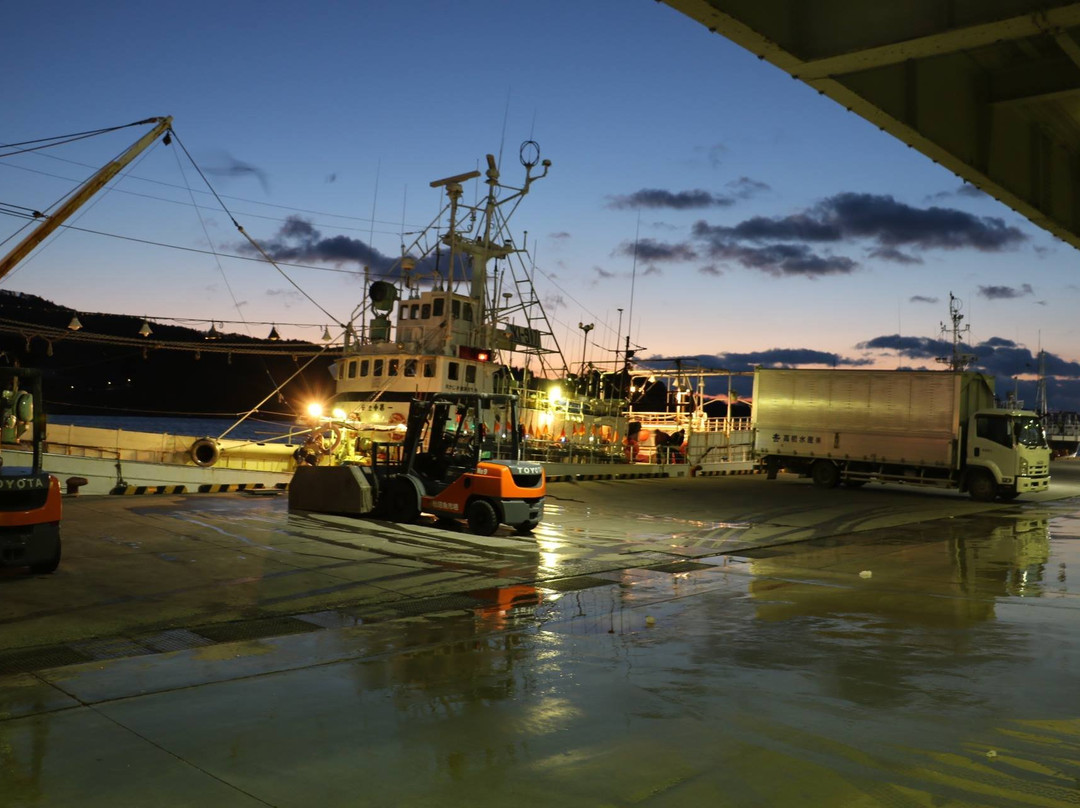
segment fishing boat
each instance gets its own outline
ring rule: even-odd
[[[375,277],[365,269],[367,295],[352,312],[338,359],[331,367],[336,392],[331,400],[313,404],[292,429],[275,441],[53,425],[44,446],[46,470],[58,476],[70,493],[111,494],[280,489],[286,486],[298,464],[372,463],[373,447],[401,439],[410,399],[442,393],[511,393],[520,400],[518,424],[506,423],[493,409],[483,427],[496,435],[516,429],[528,458],[546,463],[549,479],[656,475],[670,462],[671,453],[639,453],[629,433],[626,396],[630,379],[630,350],[608,370],[583,364],[572,374],[534,287],[525,236],[516,240],[509,221],[535,182],[546,177],[551,166],[531,140],[519,152],[525,178],[519,188],[502,183],[499,163],[489,154],[485,173],[475,170],[433,181],[430,186],[446,196],[442,210],[403,252],[396,264]],[[171,117],[143,120],[155,126],[118,158],[103,167],[52,212],[33,215],[42,221],[0,261],[1,278],[158,137],[167,144],[172,134]],[[6,451],[18,458],[19,424],[5,431]],[[473,205],[466,202],[464,184],[479,179],[485,188]],[[206,346],[202,350],[229,350],[225,345]],[[327,346],[309,346],[327,354]],[[271,258],[252,241],[266,260]]]
[[[383,278],[366,281],[367,297],[354,309],[340,360],[332,368],[337,391],[332,400],[311,412],[314,439],[305,452],[312,463],[327,455],[333,463],[371,463],[371,447],[402,439],[410,399],[441,393],[496,393],[517,395],[521,404],[518,424],[503,423],[493,410],[484,426],[497,434],[514,428],[523,439],[526,457],[556,466],[592,464],[607,466],[625,462],[626,405],[618,386],[600,372],[584,367],[572,375],[532,282],[525,243],[518,244],[510,228],[510,217],[534,183],[547,175],[551,162],[540,159],[538,145],[528,140],[519,153],[525,176],[519,188],[504,184],[495,156],[488,154],[486,172],[473,170],[429,183],[446,195],[442,209]],[[463,184],[482,177],[487,188],[474,205],[466,202]]]

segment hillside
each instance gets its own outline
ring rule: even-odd
[[[0,366],[38,367],[43,371],[46,402],[49,412],[209,415],[241,413],[254,407],[311,358],[289,354],[290,346],[299,351],[322,347],[296,341],[269,342],[235,334],[223,334],[220,340],[208,343],[203,332],[190,328],[151,322],[153,334],[136,344],[110,344],[108,338],[137,338],[143,319],[125,315],[78,312],[82,330],[68,331],[73,312],[34,295],[0,290]],[[312,399],[327,399],[334,391],[329,369],[334,357],[320,356],[260,409],[263,413],[292,417]],[[242,350],[263,350],[274,355],[210,352],[227,346]],[[186,349],[174,349],[164,343],[183,343]],[[106,341],[90,341],[92,335]]]

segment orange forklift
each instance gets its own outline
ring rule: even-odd
[[[412,400],[402,442],[373,444],[371,466],[299,467],[289,488],[289,510],[380,516],[397,522],[412,523],[423,513],[430,513],[442,521],[465,520],[473,534],[491,535],[504,523],[522,535],[531,532],[542,519],[546,485],[543,468],[539,463],[522,461],[515,395],[464,393]]]
[[[20,368],[0,368],[0,567],[28,567],[32,573],[46,574],[54,572],[59,565],[61,556],[60,522],[62,509],[59,479],[42,471],[42,456],[45,431],[45,422],[40,371]],[[9,465],[3,460],[13,457],[16,450],[22,455],[26,449],[19,442],[29,426],[31,434],[31,467]]]

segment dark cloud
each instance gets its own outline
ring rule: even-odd
[[[804,244],[778,244],[756,247],[743,245],[725,236],[729,228],[714,228],[700,221],[693,226],[693,235],[706,243],[708,257],[718,260],[733,261],[747,268],[759,270],[777,276],[801,276],[814,278],[825,275],[850,274],[858,265],[852,259],[843,256],[819,255],[813,252]]]
[[[928,200],[943,200],[958,197],[975,198],[985,198],[987,195],[975,186],[966,182],[952,190],[940,191],[927,197]]]
[[[874,250],[869,253],[869,257],[906,265],[915,264],[924,264],[923,258],[904,253],[895,248],[887,247],[883,247]]]
[[[695,152],[703,153],[707,161],[713,169],[718,169],[722,163],[727,151],[726,145],[720,143],[716,143],[709,146],[703,146],[695,147]]]
[[[977,357],[970,368],[994,376],[996,389],[1000,398],[1013,390],[1016,376],[1034,377],[1040,368],[1038,354],[1010,339],[995,336],[974,345],[963,344],[960,349]],[[856,349],[897,353],[926,368],[935,369],[945,367],[934,360],[952,355],[952,345],[950,341],[921,337],[901,337],[897,335],[885,335],[857,344]],[[1080,410],[1080,363],[1046,352],[1044,356],[1045,371],[1053,409]],[[1026,406],[1034,407],[1034,381],[1019,381]]]
[[[699,189],[674,192],[661,189],[643,189],[628,195],[610,196],[609,207],[617,209],[655,209],[660,208],[682,210],[732,206],[735,201],[732,197],[722,195]]]
[[[367,266],[377,275],[400,274],[399,258],[386,256],[362,240],[342,235],[326,237],[309,221],[295,214],[287,218],[273,237],[261,245],[274,260],[294,263],[321,262],[339,265],[353,263],[357,269]],[[418,276],[429,275],[437,268],[444,278],[449,275],[448,254],[429,255],[416,261],[415,270]],[[243,243],[237,246],[238,251],[250,254],[257,252],[248,244]],[[461,279],[467,274],[463,264],[459,263],[456,276]]]
[[[1027,238],[1018,228],[1007,226],[1002,219],[994,217],[978,217],[960,210],[934,206],[923,210],[898,202],[890,195],[842,193],[825,200],[817,205],[817,214],[825,220],[835,222],[847,236],[873,239],[883,246],[909,245],[925,249],[930,248],[950,249],[971,248],[987,252],[1000,251],[1015,246]]]
[[[266,172],[251,164],[238,160],[226,152],[220,152],[210,163],[203,165],[203,170],[206,174],[223,178],[254,177],[262,185],[264,192],[269,193],[269,185]]]
[[[823,200],[808,211],[784,217],[754,217],[731,227],[711,227],[703,222],[695,226],[695,235],[703,237],[758,241],[794,240],[808,242],[835,242],[852,239],[868,239],[882,248],[914,247],[920,249],[954,249],[969,248],[987,252],[1002,251],[1016,246],[1028,238],[1018,228],[1006,225],[1002,219],[993,217],[978,217],[960,210],[935,206],[921,209],[896,201],[892,196],[851,193],[843,193]]]
[[[939,302],[939,298],[920,295],[916,295],[909,298],[909,302],[916,303],[924,303],[935,304]]]
[[[1030,284],[1025,283],[1018,289],[1013,287],[1003,286],[980,286],[978,291],[979,295],[990,300],[1013,299],[1033,294],[1033,290]]]
[[[652,239],[646,238],[631,242],[624,242],[616,248],[615,255],[634,256],[643,261],[660,262],[674,262],[695,260],[699,256],[689,244],[674,244],[662,242]]]
[[[562,231],[558,231],[560,232],[551,233],[549,237],[556,240],[563,240],[571,238],[570,232]]]
[[[734,227],[712,226],[703,221],[696,222],[692,231],[695,237],[711,240],[736,240],[757,242],[787,240],[814,242],[836,242],[841,240],[843,232],[834,224],[823,222],[802,214],[778,219],[758,216],[745,220]]]
[[[794,367],[808,365],[822,365],[832,367],[854,367],[870,364],[872,360],[846,357],[835,353],[801,348],[774,348],[755,352],[704,354],[684,358],[684,367],[691,367],[695,365],[711,370],[746,371],[758,366],[771,367]],[[661,362],[645,358],[638,363],[644,366],[652,368],[672,367],[670,361]]]
[[[946,340],[912,336],[903,336],[895,334],[880,336],[858,344],[854,347],[860,350],[871,350],[895,352],[912,359],[931,359],[951,355],[952,351],[952,343]]]
[[[699,274],[707,275],[717,277],[722,275],[724,273],[719,268],[714,265],[706,265],[701,267],[697,270]]]
[[[349,262],[370,266],[373,270],[382,271],[389,269],[397,260],[384,255],[362,240],[345,236],[323,237],[310,221],[294,214],[287,218],[273,238],[262,245],[275,260],[295,262],[320,261],[338,264]]]
[[[727,187],[731,189],[733,195],[738,198],[745,200],[757,195],[771,190],[771,186],[766,183],[743,176],[727,183]]]
[[[610,271],[598,266],[594,266],[594,270],[597,275],[599,279],[609,279],[617,276],[617,273]]]
[[[658,267],[653,265],[648,267],[643,271],[643,275],[646,276],[662,275],[663,271]]]
[[[800,275],[813,278],[833,274],[849,274],[859,267],[857,262],[848,257],[812,251],[809,244],[848,244],[853,241],[869,241],[871,257],[902,264],[922,263],[922,258],[909,250],[948,249],[973,249],[990,253],[1013,248],[1028,238],[1018,228],[1006,225],[1001,218],[975,216],[956,209],[941,207],[918,208],[896,201],[892,196],[854,193],[841,193],[823,200],[806,211],[782,217],[754,216],[732,226],[716,225],[700,220],[692,226],[691,239],[704,242],[704,254],[715,260],[728,260],[778,276]]]
[[[543,298],[543,304],[547,310],[553,312],[560,308],[566,308],[566,300],[561,294],[555,293],[551,293]]]

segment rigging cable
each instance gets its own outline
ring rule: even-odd
[[[174,138],[206,185],[214,195],[223,210],[229,217],[235,227],[264,258],[270,264],[302,295],[334,322],[344,328],[342,323],[309,295],[285,273],[275,261],[256,240],[249,236],[242,226],[238,223],[215,190],[201,169],[195,162],[183,143],[174,130],[170,130]]]
[[[33,148],[20,149],[4,154],[0,154],[0,158],[21,154],[70,143],[107,133],[118,131],[126,128],[148,124],[157,123],[158,119],[152,118],[123,125],[60,136],[51,137],[6,144],[0,144],[0,149],[15,148],[25,146],[33,146]]]
[[[240,308],[240,302],[232,290],[232,286],[225,272],[225,268],[221,266],[221,259],[218,255],[213,241],[210,237],[210,232],[206,228],[206,221],[202,216],[191,189],[191,185],[188,181],[188,176],[184,169],[184,163],[180,161],[180,153],[174,150],[173,155],[176,159],[176,166],[184,180],[184,184],[187,188],[190,199],[204,236],[214,255],[214,261],[221,278],[229,292],[229,296],[232,300],[232,306],[243,321],[244,313]],[[275,379],[270,371],[270,367],[265,358],[261,360],[262,368],[270,381],[270,385],[274,390],[279,390],[278,379]],[[248,337],[252,335],[252,327],[245,322],[244,326],[247,330]],[[214,327],[212,322],[210,327]]]

